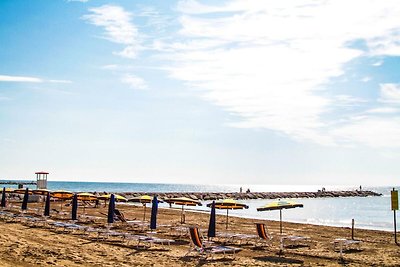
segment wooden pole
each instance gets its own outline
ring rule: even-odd
[[[229,209],[227,209],[226,223],[226,231],[228,228],[228,215],[229,217],[228,213]]]
[[[397,234],[396,223],[397,225],[396,220],[396,210],[392,210],[394,211],[394,232],[395,242],[398,246],[399,244],[397,240]]]
[[[352,232],[351,237],[352,235],[352,240],[354,240],[354,219],[352,219]]]
[[[280,233],[282,236],[282,209],[280,209]]]

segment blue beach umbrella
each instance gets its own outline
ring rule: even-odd
[[[27,187],[24,194],[22,205],[21,208],[24,212],[25,209],[26,211],[27,209],[29,194],[29,190]]]
[[[44,216],[50,216],[50,192],[47,192],[46,202],[45,203]]]
[[[74,194],[72,202],[72,214],[71,219],[73,220],[77,220],[78,203],[78,201],[77,194]]]
[[[111,194],[110,200],[109,201],[108,216],[107,221],[109,224],[114,223],[115,206],[115,198],[114,194]]]
[[[211,205],[210,222],[209,220],[208,235],[207,233],[209,240],[210,238],[211,237],[215,237],[216,235],[216,216],[215,201],[213,201]]]
[[[6,207],[6,199],[5,190],[6,192],[5,187],[3,187],[2,196],[1,203],[1,207],[4,207],[2,208]]]
[[[157,222],[157,218],[158,204],[157,196],[154,196],[153,200],[152,201],[151,219],[150,222],[150,229],[156,229]]]

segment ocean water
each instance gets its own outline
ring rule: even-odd
[[[390,196],[390,192],[393,188],[400,189],[400,185],[387,187],[365,187],[364,190],[371,190],[383,194],[383,196],[377,197],[362,197],[293,199],[298,202],[304,204],[304,208],[299,208],[283,210],[283,220],[293,222],[306,223],[344,227],[351,227],[351,222],[354,218],[356,228],[372,229],[389,231],[393,231],[393,212],[390,205],[391,201]],[[115,183],[93,182],[72,182],[48,181],[48,188],[52,190],[60,189],[78,192],[180,192],[238,192],[241,186],[244,192],[248,188],[253,192],[314,192],[322,188],[322,185],[207,185],[185,184],[165,184],[143,183]],[[238,216],[242,217],[275,220],[279,221],[279,211],[269,211],[259,212],[255,209],[273,200],[258,200],[246,200],[240,201],[249,205],[249,209],[229,211],[230,216]],[[357,190],[359,186],[324,186],[326,190]],[[200,211],[209,212],[209,208],[205,206],[209,201],[203,203],[203,206],[192,208]],[[216,211],[220,214],[226,214],[226,211]],[[161,203],[160,207],[168,207],[168,205]],[[398,222],[397,229],[400,229]]]

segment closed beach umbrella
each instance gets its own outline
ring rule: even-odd
[[[209,225],[208,229],[208,233],[207,235],[209,240],[210,238],[211,237],[215,237],[216,235],[216,215],[215,202],[214,200],[211,204],[211,209]]]
[[[165,199],[165,203],[166,202],[170,204],[181,205],[182,207],[181,219],[181,223],[185,223],[184,208],[184,206],[200,206],[202,205],[200,201],[185,197],[179,197],[177,198],[173,198]]]
[[[228,229],[229,214],[229,210],[246,209],[248,209],[248,207],[246,204],[240,203],[235,200],[231,199],[223,199],[225,200],[215,202],[215,208],[218,209],[223,209],[227,211],[226,216],[226,229]],[[206,205],[209,207],[211,207],[212,203],[210,203]]]
[[[77,220],[78,203],[78,198],[77,194],[74,194],[72,201],[72,210],[71,219],[73,220]]]
[[[280,232],[282,235],[282,209],[288,209],[300,207],[303,207],[303,204],[292,201],[280,200],[276,201],[274,201],[263,206],[259,208],[257,208],[257,211],[264,211],[279,210],[280,212]]]
[[[21,208],[23,211],[27,210],[28,201],[29,195],[29,189],[27,188],[25,189],[25,193],[24,195],[22,204]]]
[[[47,192],[47,195],[45,203],[44,216],[50,216],[50,192]]]
[[[150,228],[151,230],[156,229],[157,221],[158,203],[157,196],[154,196],[153,200],[152,201],[151,217],[150,222]]]
[[[109,201],[108,215],[107,222],[110,224],[114,222],[115,206],[115,199],[114,194],[111,194]]]
[[[5,196],[6,189],[4,186],[2,192],[1,207],[5,208],[3,207],[6,207],[6,194]]]

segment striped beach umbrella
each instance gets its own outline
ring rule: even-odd
[[[280,212],[280,232],[282,235],[282,209],[290,209],[299,207],[303,208],[303,204],[292,201],[282,200],[278,200],[267,204],[259,208],[257,208],[257,211],[264,211],[279,210]]]
[[[181,222],[182,224],[185,223],[184,206],[200,206],[202,205],[200,201],[185,197],[176,197],[178,198],[173,198],[165,199],[164,201],[170,204],[173,204],[182,206],[181,218]]]
[[[235,200],[231,199],[226,199],[219,201],[215,202],[215,208],[217,209],[221,209],[226,210],[226,229],[228,229],[229,215],[229,210],[246,209],[250,208],[245,204],[241,203],[240,203]],[[208,205],[207,203],[207,207],[211,207],[213,203],[209,203]]]

